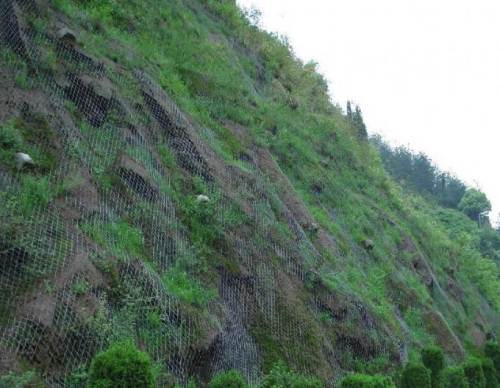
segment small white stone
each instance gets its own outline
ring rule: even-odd
[[[20,152],[19,152],[15,154],[15,156],[17,167],[20,171],[25,165],[34,165],[34,161],[32,159],[28,154]]]
[[[209,202],[209,197],[205,195],[201,194],[200,194],[196,197],[196,201],[199,203]]]

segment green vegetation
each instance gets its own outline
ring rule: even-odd
[[[457,207],[473,220],[478,220],[480,223],[480,216],[485,214],[491,211],[491,204],[485,194],[478,190],[474,189],[468,189],[465,193]]]
[[[206,306],[207,303],[215,299],[217,296],[216,290],[211,289],[207,290],[206,288],[202,287],[200,283],[184,271],[174,268],[164,275],[164,283],[168,291],[187,303],[199,306]]]
[[[480,359],[472,358],[465,362],[463,366],[465,375],[471,388],[486,388],[486,381],[482,367],[482,363]]]
[[[215,375],[212,379],[208,385],[208,388],[244,388],[248,387],[244,379],[238,371],[234,370],[231,370],[226,372],[221,372]]]
[[[342,380],[341,387],[344,388],[391,388],[395,387],[394,383],[387,377],[376,376],[372,376],[360,374],[354,374],[346,377]]]
[[[431,374],[429,370],[425,368],[424,364],[411,363],[407,364],[403,370],[401,378],[401,388],[413,388],[417,387],[422,388],[431,388]]]
[[[499,388],[499,384],[498,380],[496,376],[496,370],[494,366],[493,361],[490,359],[482,359],[481,362],[486,384],[485,383],[486,388]]]
[[[112,84],[113,103],[101,127],[93,127],[80,104],[58,100],[65,117],[50,117],[70,133],[70,140],[55,133],[44,116],[27,112],[0,125],[0,171],[17,187],[0,192],[0,265],[13,263],[9,255],[34,257],[31,264],[19,264],[19,280],[36,279],[53,299],[60,291],[54,279],[60,261],[70,265],[75,258],[63,236],[75,234],[73,219],[85,236],[96,244],[87,255],[103,277],[94,281],[98,302],[87,318],[88,273],[69,284],[74,297],[64,308],[71,312],[71,333],[82,346],[97,339],[110,343],[132,337],[145,353],[139,351],[129,342],[116,344],[94,358],[88,375],[90,387],[153,385],[151,356],[164,370],[160,385],[173,386],[177,380],[167,369],[177,358],[186,365],[210,355],[217,337],[226,334],[227,312],[236,303],[244,312],[239,316],[257,348],[264,373],[262,387],[320,387],[336,378],[336,370],[363,372],[344,378],[342,387],[394,387],[390,376],[401,376],[401,387],[467,387],[466,376],[477,386],[478,366],[445,368],[443,351],[432,344],[446,342],[451,358],[461,356],[462,345],[469,354],[481,354],[474,344],[479,330],[483,335],[499,330],[494,318],[500,308],[500,231],[492,229],[484,213],[489,207],[487,199],[432,164],[428,157],[402,148],[393,150],[377,138],[369,142],[360,107],[349,103],[345,110],[331,103],[326,80],[318,73],[316,63],[304,63],[295,56],[286,38],[258,29],[258,13],[240,10],[234,0],[88,0],[55,0],[44,10],[49,16],[53,5],[78,32],[78,49],[93,58],[79,62],[43,35],[54,21],[36,18],[29,23],[38,33],[40,57],[28,65],[12,51],[1,51],[19,88],[33,87],[32,66],[51,83],[68,73],[95,77],[93,66],[105,64],[100,81]],[[185,131],[173,116],[174,125],[160,125],[140,88],[138,70],[146,72],[175,102],[193,126]],[[117,176],[121,156],[132,157],[157,195],[143,199]],[[247,386],[243,377],[234,371],[220,373],[209,383],[196,364],[185,366],[196,375],[185,377],[213,387]],[[488,384],[499,370],[498,344],[488,344],[484,353],[490,360],[479,364]],[[74,163],[90,175],[80,191],[54,202],[73,183],[67,163]],[[12,155],[19,151],[31,154],[36,165],[18,172]],[[412,363],[403,367],[394,363],[403,342],[408,349],[410,361],[418,361],[421,347],[423,365]],[[88,365],[81,365],[65,378],[81,386],[87,378]],[[213,177],[200,178],[197,163],[205,160]],[[62,373],[57,365],[42,365],[44,376]],[[217,290],[229,287],[231,303]],[[197,201],[198,194],[208,195],[209,201]],[[41,221],[50,205],[50,220]],[[56,299],[57,317],[62,303]],[[308,371],[320,378],[295,372]],[[68,219],[55,217],[59,210]],[[11,295],[7,286],[0,294]]]
[[[35,371],[27,371],[21,374],[18,374],[11,372],[5,375],[0,376],[0,388],[26,388],[32,386],[38,382],[35,375]]]
[[[441,348],[434,346],[430,346],[432,347],[427,347],[422,350],[422,361],[426,368],[431,371],[432,388],[438,388],[441,386],[440,375],[445,365],[445,362],[443,350]]]
[[[122,220],[109,223],[92,222],[81,225],[82,230],[87,233],[92,240],[104,247],[108,248],[113,255],[124,260],[131,257],[145,258],[146,254],[144,244],[144,238],[141,230]]]
[[[444,369],[442,377],[443,388],[470,388],[462,366],[453,366],[452,367],[448,367]]]
[[[496,370],[497,375],[497,379],[500,383],[500,343],[491,341],[490,341],[485,344],[484,352],[486,357],[492,360],[494,366]]]
[[[147,354],[138,350],[132,342],[128,341],[114,344],[107,350],[96,355],[92,361],[89,373],[88,388],[153,388],[155,385],[152,362]]]
[[[273,366],[270,372],[265,377],[261,386],[261,388],[321,388],[325,385],[317,378],[296,373],[289,368],[284,363],[280,362]]]

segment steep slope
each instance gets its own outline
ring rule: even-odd
[[[500,287],[495,263],[481,256],[463,233],[458,233],[435,214],[440,211],[419,197],[406,197],[384,171],[377,154],[337,106],[330,104],[326,84],[313,65],[299,63],[284,40],[254,28],[231,1],[66,1],[2,0],[0,8],[0,202],[0,374],[36,370],[36,382],[43,386],[79,386],[93,355],[117,341],[131,338],[158,363],[160,387],[186,382],[190,376],[205,384],[218,370],[238,369],[253,384],[279,359],[332,385],[349,370],[390,372],[423,345],[438,342],[451,358],[460,359],[498,330]],[[29,153],[35,164],[17,168],[15,152]],[[450,210],[448,220],[462,216]]]

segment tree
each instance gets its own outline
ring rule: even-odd
[[[424,388],[431,388],[431,374],[425,366],[421,364],[411,364],[407,364],[403,370],[401,378],[401,388],[417,388],[415,387]]]
[[[155,384],[152,364],[151,360],[147,354],[141,351],[130,341],[116,343],[107,350],[96,355],[93,360],[90,366],[88,388],[154,388]]]
[[[262,388],[323,388],[324,384],[318,379],[314,377],[302,375],[295,372],[290,369],[282,362],[278,362],[265,377],[261,385]]]
[[[346,114],[347,118],[355,130],[357,134],[360,139],[367,139],[368,136],[366,126],[363,119],[362,113],[360,108],[357,104],[353,112],[351,101],[347,101],[346,110]]]
[[[215,375],[212,379],[208,385],[208,388],[246,388],[247,384],[242,376],[237,370],[231,370],[226,372],[221,372]]]
[[[482,367],[482,362],[478,359],[472,358],[467,361],[464,365],[464,372],[471,388],[486,388],[486,382],[484,374]]]
[[[469,388],[468,382],[464,372],[463,368],[459,366],[447,367],[443,372],[443,376],[442,380],[443,384],[443,388]]]
[[[500,343],[491,341],[490,341],[486,343],[484,351],[487,358],[491,359],[495,368],[497,376],[498,381],[500,382]]]
[[[347,376],[343,379],[341,384],[341,388],[394,388],[395,386],[391,379],[389,377],[377,376],[373,376],[361,374],[353,374]]]
[[[351,121],[352,121],[353,114],[352,109],[351,102],[349,101],[347,101],[346,110],[346,115],[350,122]]]
[[[458,206],[459,209],[472,219],[480,222],[481,215],[485,215],[487,212],[491,211],[491,204],[486,195],[482,192],[476,189],[472,188],[467,190],[460,202]]]
[[[434,346],[423,348],[421,354],[423,363],[431,372],[432,388],[439,388],[441,384],[440,379],[440,375],[445,365],[444,354],[441,348]]]

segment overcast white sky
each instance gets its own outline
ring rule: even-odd
[[[496,221],[500,208],[500,0],[494,0],[301,0],[237,0],[245,8],[253,5],[263,12],[262,25],[269,30],[286,34],[299,57],[306,61],[311,60],[319,61],[321,71],[329,81],[333,100],[344,105],[348,98],[361,106],[369,131],[379,133],[392,143],[408,145],[416,151],[424,151],[443,169],[456,173],[461,179],[484,190],[494,205],[492,219]]]

